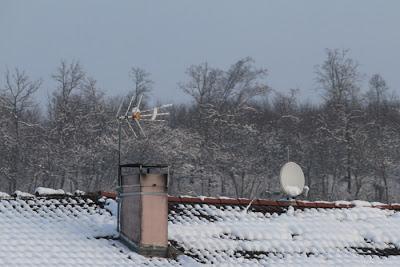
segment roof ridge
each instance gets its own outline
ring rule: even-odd
[[[393,210],[400,210],[400,204],[392,203],[394,204],[387,204],[376,202],[371,202],[358,200],[350,201],[318,201],[296,200],[279,200],[259,199],[237,198],[221,197],[189,196],[174,196],[168,195],[168,203],[197,204],[224,205],[249,205],[251,202],[251,206],[262,206],[285,207],[291,206],[299,208],[342,208],[365,207],[369,207]],[[114,192],[99,191],[99,195],[108,198],[116,198],[117,194]]]

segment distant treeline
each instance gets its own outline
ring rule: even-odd
[[[309,198],[326,200],[345,199],[362,199],[385,202],[400,201],[400,168],[400,100],[391,92],[381,74],[373,74],[366,78],[360,73],[357,62],[350,58],[347,50],[327,50],[325,62],[315,67],[315,78],[322,98],[317,105],[298,101],[298,89],[282,94],[278,88],[270,88],[267,84],[267,70],[256,68],[251,57],[239,60],[226,70],[211,67],[206,63],[188,67],[186,81],[179,84],[183,92],[191,97],[191,103],[172,106],[169,122],[144,125],[148,138],[134,139],[127,126],[123,125],[122,157],[124,162],[166,163],[171,165],[170,194],[181,194],[242,197],[275,197],[279,189],[279,169],[288,159],[301,165],[306,177],[306,184],[310,187]],[[103,190],[115,190],[117,174],[118,150],[118,138],[116,114],[121,101],[143,95],[145,107],[153,84],[149,73],[139,68],[131,68],[132,86],[126,96],[107,96],[99,88],[95,79],[87,75],[79,63],[62,62],[51,77],[57,85],[45,108],[38,108],[34,95],[41,86],[41,80],[32,80],[25,71],[17,69],[4,72],[4,82],[0,84],[0,191],[13,192],[17,190],[33,191],[38,186],[88,191]],[[363,79],[368,79],[368,88],[362,88]],[[128,104],[126,100],[122,110],[126,110]]]

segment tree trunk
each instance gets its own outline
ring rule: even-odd
[[[351,153],[348,149],[347,154],[347,164],[346,168],[347,174],[347,182],[348,180],[347,189],[348,193],[351,194],[352,190],[352,186],[351,171]]]
[[[238,185],[236,181],[235,176],[233,172],[230,172],[230,177],[232,181],[235,191],[236,196],[238,199],[239,195],[239,190]]]
[[[384,193],[385,193],[384,197],[386,198],[384,200],[387,204],[389,201],[389,191],[387,178],[385,168],[386,167],[382,166],[382,177],[384,184]]]
[[[241,177],[241,184],[240,197],[243,198],[244,196],[245,182],[245,178],[246,174],[243,170]]]
[[[224,175],[221,175],[221,194],[222,196],[226,196],[226,179]]]

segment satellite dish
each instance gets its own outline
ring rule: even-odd
[[[305,183],[304,173],[303,172],[300,166],[294,162],[288,162],[281,168],[280,175],[280,181],[281,187],[284,193],[291,197],[296,197],[302,193],[304,189]]]

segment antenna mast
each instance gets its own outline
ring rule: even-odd
[[[127,124],[129,130],[135,138],[147,137],[145,132],[142,127],[140,122],[148,122],[152,123],[157,122],[162,122],[166,121],[165,119],[169,114],[169,112],[165,112],[164,110],[172,106],[172,104],[163,105],[154,107],[153,108],[141,111],[140,106],[144,95],[139,95],[135,106],[133,106],[134,99],[138,96],[134,94],[131,98],[125,114],[121,115],[120,113],[125,100],[122,100],[117,112],[116,117],[118,124],[118,165],[121,165],[121,148],[122,130],[123,132],[122,126],[123,122]],[[127,136],[129,135],[125,132],[124,132]]]
[[[147,137],[144,130],[139,122],[162,122],[166,121],[165,119],[169,114],[169,112],[165,112],[164,110],[172,106],[172,104],[157,106],[153,108],[146,110],[141,111],[140,106],[144,95],[139,95],[136,105],[132,107],[133,102],[137,95],[133,94],[129,102],[126,112],[122,116],[120,113],[125,100],[122,100],[117,112],[116,117],[118,124],[118,191],[121,186],[122,182],[121,163],[121,150],[122,130],[123,132],[122,124],[125,123],[127,124],[130,131],[135,138],[145,138]],[[117,226],[119,232],[120,226],[120,217],[119,213],[117,217],[118,221]],[[125,132],[124,132],[127,137],[129,135]]]

